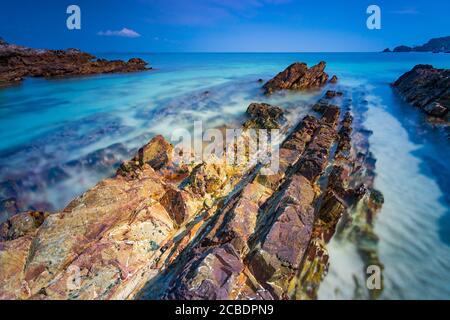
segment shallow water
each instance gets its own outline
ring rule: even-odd
[[[120,161],[129,157],[154,134],[160,133],[169,138],[175,127],[191,128],[194,120],[202,120],[205,128],[240,120],[250,102],[267,101],[289,109],[292,120],[298,119],[307,112],[308,102],[315,100],[322,92],[296,93],[268,98],[261,95],[259,78],[266,80],[294,61],[304,61],[311,65],[325,59],[328,73],[337,74],[340,79],[339,85],[357,93],[369,102],[363,125],[374,133],[370,138],[371,149],[377,161],[375,186],[384,193],[385,203],[378,217],[376,231],[380,237],[379,250],[381,260],[384,264],[385,289],[382,298],[450,298],[450,229],[449,162],[450,148],[447,139],[439,130],[427,124],[419,111],[403,102],[392,91],[388,84],[418,63],[428,63],[438,67],[450,67],[450,55],[421,53],[397,54],[362,53],[246,54],[105,54],[99,56],[125,59],[137,55],[150,62],[154,70],[142,73],[53,80],[31,79],[19,86],[0,89],[0,184],[0,197],[12,196],[11,185],[19,189],[24,200],[24,207],[61,209],[74,197],[80,194],[100,180],[112,174]],[[330,272],[319,292],[319,298],[355,298],[355,277],[362,277],[362,263],[351,244],[334,241],[330,244],[331,258]],[[354,112],[358,112],[358,100],[354,106]]]

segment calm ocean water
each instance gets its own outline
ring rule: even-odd
[[[340,78],[339,86],[357,96],[353,108],[356,113],[361,99],[369,101],[364,126],[374,132],[370,139],[371,149],[376,159],[376,186],[385,195],[385,204],[379,215],[375,229],[380,238],[379,248],[380,258],[384,265],[385,288],[382,299],[401,298],[450,298],[450,161],[450,144],[439,129],[426,123],[423,115],[417,110],[401,101],[388,85],[415,65],[421,63],[450,68],[450,55],[425,53],[392,54],[370,53],[321,53],[165,54],[136,54],[98,54],[103,57],[126,59],[133,56],[139,56],[150,62],[154,70],[142,73],[55,80],[29,79],[19,86],[0,89],[0,182],[8,181],[20,189],[26,205],[30,207],[59,209],[100,180],[112,174],[119,161],[130,157],[137,147],[145,143],[153,134],[160,133],[169,138],[174,128],[192,126],[194,120],[203,120],[205,128],[231,122],[242,116],[250,102],[264,101],[277,104],[290,110],[292,118],[298,119],[307,112],[307,104],[320,96],[321,92],[304,94],[296,93],[268,98],[260,94],[258,78],[266,80],[295,61],[303,61],[311,65],[323,60],[327,62],[327,72]],[[319,291],[319,299],[354,298],[355,286],[354,278],[362,276],[362,263],[352,244],[335,240],[330,244],[331,258],[330,272]],[[0,196],[8,196],[8,185],[3,182]]]

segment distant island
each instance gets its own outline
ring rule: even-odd
[[[431,52],[438,53],[443,52],[450,53],[450,36],[445,36],[447,37],[434,38],[430,40],[426,43],[424,45],[412,47],[404,45],[396,46],[391,52],[391,48],[387,48],[382,51],[383,53],[394,52]]]

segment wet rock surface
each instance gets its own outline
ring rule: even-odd
[[[421,109],[427,114],[435,117],[444,118],[448,115],[448,111],[450,107],[450,70],[446,69],[438,69],[434,68],[430,65],[416,65],[413,69],[400,77],[393,85],[404,99],[409,103]]]
[[[284,121],[284,112],[281,108],[276,106],[272,106],[266,103],[251,103],[247,109],[246,113],[251,119],[247,121],[244,125],[244,127],[250,128],[250,127],[254,128],[277,129],[280,127],[280,123]]]
[[[342,107],[342,95],[335,92],[322,99],[316,116],[308,115],[295,124],[285,122],[283,108],[255,102],[249,106],[247,112],[250,119],[243,126],[242,139],[247,139],[251,128],[279,128],[286,133],[279,146],[279,170],[271,173],[262,173],[269,165],[266,159],[251,153],[245,163],[232,165],[222,162],[173,163],[174,147],[161,136],[155,136],[129,160],[122,163],[115,176],[102,181],[67,205],[63,210],[50,214],[42,212],[27,212],[14,216],[0,226],[0,297],[14,299],[130,299],[136,298],[191,299],[313,299],[328,267],[327,244],[335,233],[339,222],[349,209],[364,200],[373,216],[382,204],[382,196],[374,191],[367,197],[367,189],[361,183],[370,164],[369,155],[358,157],[355,148],[352,113]],[[354,231],[354,238],[365,239],[368,233]],[[377,257],[367,248],[367,261],[374,261]]]
[[[157,135],[149,141],[146,145],[139,149],[136,155],[130,160],[122,163],[117,171],[117,174],[125,176],[135,173],[136,170],[143,167],[143,166],[148,165],[154,169],[158,170],[167,165],[171,162],[173,154],[173,146],[168,142],[161,135]]]
[[[6,43],[2,42],[0,45],[0,86],[8,85],[21,82],[25,77],[43,77],[48,78],[70,76],[90,75],[94,74],[107,73],[134,72],[148,70],[147,63],[141,59],[137,58],[132,58],[127,61],[117,60],[111,61],[104,59],[98,59],[94,56],[76,49],[58,50],[52,50],[34,49]]]
[[[301,90],[321,87],[327,83],[329,76],[325,71],[326,63],[322,60],[320,63],[310,68],[304,63],[297,62],[291,65],[277,75],[272,79],[265,83],[263,87],[265,93],[268,94],[281,90]]]

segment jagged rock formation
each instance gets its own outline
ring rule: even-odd
[[[352,114],[341,107],[343,93],[330,90],[320,102],[319,117],[308,115],[294,126],[286,122],[281,108],[265,104],[251,104],[247,110],[249,118],[243,127],[242,140],[249,140],[251,129],[278,128],[287,133],[279,148],[279,171],[268,174],[262,173],[269,163],[257,154],[248,153],[244,162],[230,165],[224,161],[174,162],[174,147],[161,136],[156,136],[118,169],[116,176],[102,181],[57,213],[27,212],[15,216],[0,226],[0,299],[121,299],[144,298],[185,299],[296,299],[315,298],[318,286],[328,270],[327,244],[335,232],[339,220],[347,211],[373,195],[364,184],[365,164],[352,140]]]
[[[421,109],[426,113],[432,116],[444,118],[448,113],[450,106],[450,69],[436,69],[429,65],[416,65],[411,71],[407,72],[398,79],[393,85],[404,99],[408,102]]]
[[[12,84],[21,82],[26,77],[44,77],[48,78],[57,77],[87,75],[106,73],[133,72],[148,70],[147,63],[141,59],[137,58],[129,59],[127,62],[119,60],[110,61],[103,59],[98,59],[94,56],[90,54],[82,52],[76,49],[58,50],[45,50],[35,49],[9,44],[5,42],[0,42],[0,86]]]
[[[297,62],[292,64],[283,71],[279,73],[272,79],[267,82],[263,87],[265,94],[270,94],[279,90],[300,90],[320,87],[326,84],[329,76],[324,72],[326,64],[323,60],[320,63],[310,68],[308,68],[306,64]]]

